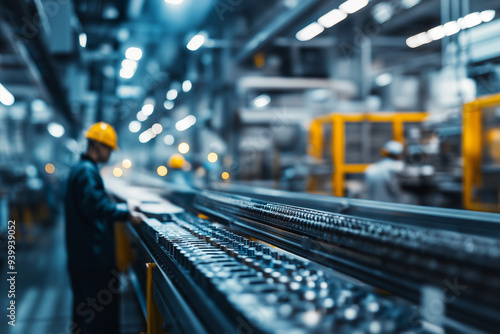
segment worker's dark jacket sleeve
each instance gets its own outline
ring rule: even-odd
[[[96,164],[86,156],[82,156],[81,160],[72,170],[68,179],[67,190],[65,201],[66,231],[66,242],[68,254],[68,263],[70,271],[86,271],[110,269],[115,266],[114,226],[112,222],[126,220],[128,215],[128,210],[112,202],[108,197],[105,191],[103,182]]]

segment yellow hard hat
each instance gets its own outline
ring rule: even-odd
[[[182,168],[185,162],[184,156],[178,153],[175,153],[170,156],[168,163],[169,167],[176,169],[178,169]]]
[[[109,124],[104,122],[99,122],[92,125],[87,132],[85,136],[87,138],[103,144],[113,149],[114,150],[118,150],[117,141],[117,136],[116,132],[113,127]]]

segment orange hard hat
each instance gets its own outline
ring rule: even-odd
[[[118,150],[117,141],[117,136],[116,132],[113,127],[109,124],[104,122],[99,122],[92,125],[88,130],[85,136],[87,138],[103,144],[113,149],[114,150]]]

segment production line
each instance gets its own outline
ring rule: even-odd
[[[137,277],[139,295],[149,295],[142,287],[149,287],[163,319],[155,322],[169,332],[252,333],[388,333],[489,332],[498,326],[497,308],[500,295],[499,268],[500,242],[494,238],[458,232],[459,226],[435,229],[418,227],[414,221],[418,215],[407,212],[409,223],[354,216],[336,212],[285,204],[286,199],[264,200],[224,192],[210,191],[159,192],[159,199],[149,198],[143,203],[144,225],[127,229],[137,252],[132,276]],[[490,236],[498,236],[498,219],[493,213],[481,217],[483,226],[495,227]],[[151,300],[143,303],[145,314],[151,314],[153,306]],[[144,263],[155,263],[148,278]],[[148,326],[154,326],[154,321],[148,316]],[[177,205],[165,204],[166,198]],[[124,187],[115,193],[127,193]],[[125,200],[124,195],[116,195],[119,200]],[[455,210],[445,210],[452,217]]]

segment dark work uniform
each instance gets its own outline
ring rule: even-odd
[[[119,333],[119,295],[118,290],[119,284],[115,261],[114,222],[126,220],[128,215],[128,210],[110,201],[105,192],[103,182],[96,163],[88,156],[82,155],[81,160],[72,170],[69,176],[65,201],[66,227],[66,242],[68,257],[68,265],[73,293],[73,332],[82,334],[91,333]]]

